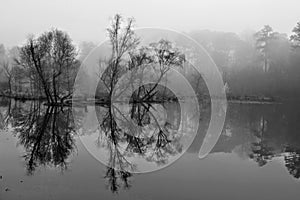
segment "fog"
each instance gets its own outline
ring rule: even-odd
[[[300,111],[298,103],[300,99],[300,0],[279,1],[263,0],[204,0],[125,0],[25,0],[0,0],[0,199],[82,199],[131,199],[207,199],[299,199],[300,173]]]
[[[108,21],[115,13],[119,13],[125,16],[131,16],[135,18],[137,27],[156,27],[169,28],[185,32],[189,32],[196,29],[204,29],[240,33],[246,30],[259,30],[263,25],[268,24],[277,31],[290,34],[297,21],[300,19],[300,14],[299,10],[300,2],[296,0],[275,1],[269,0],[247,0],[243,1],[235,0],[220,1],[214,0],[206,1],[200,0],[187,0],[183,1],[177,0],[152,1],[140,0],[119,1],[113,0],[78,0],[74,1],[68,0],[55,0],[51,1],[39,0],[18,1],[16,0],[0,0],[1,9],[0,16],[1,31],[0,32],[0,42],[9,47],[22,43],[30,33],[38,34],[52,27],[58,28],[68,32],[74,41],[78,43],[85,41],[101,42],[106,38],[105,30]]]

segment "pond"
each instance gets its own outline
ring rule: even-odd
[[[139,124],[146,133],[142,139],[137,140],[133,133],[128,134],[126,127],[118,128],[118,124],[112,119],[110,107],[104,106],[97,106],[95,110],[98,126],[89,117],[92,107],[88,106],[75,109],[68,108],[46,107],[37,102],[19,102],[0,99],[0,199],[123,199],[137,200],[164,199],[271,199],[297,199],[300,194],[300,128],[300,106],[293,103],[286,103],[275,105],[269,105],[241,104],[229,103],[224,128],[218,141],[208,156],[203,159],[199,159],[198,154],[208,126],[210,117],[210,111],[209,106],[201,106],[199,129],[196,137],[185,138],[177,131],[182,114],[177,103],[133,105],[131,116],[135,123]],[[132,167],[131,162],[136,162],[138,168],[148,173],[137,173]],[[84,122],[77,116],[86,116]],[[158,126],[160,131],[155,135],[154,131]],[[75,112],[77,117],[73,118]]]

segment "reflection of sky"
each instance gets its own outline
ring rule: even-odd
[[[263,116],[268,125],[264,133],[267,144],[277,151],[281,150],[283,144],[290,144],[299,148],[299,123],[296,123],[299,112],[298,107],[261,105],[246,105],[230,104],[227,118],[226,127],[231,129],[231,137],[223,133],[218,143],[211,154],[203,160],[199,160],[197,156],[201,140],[201,132],[197,137],[190,150],[172,165],[162,170],[147,174],[135,175],[132,179],[132,188],[127,191],[121,191],[119,195],[112,195],[110,191],[104,188],[106,183],[102,175],[107,169],[92,157],[83,146],[81,142],[77,140],[77,145],[78,152],[72,160],[69,169],[62,174],[58,170],[41,167],[34,176],[25,176],[24,165],[20,152],[20,146],[16,150],[17,139],[10,133],[0,132],[0,174],[4,177],[0,182],[0,197],[4,199],[56,199],[68,198],[79,199],[83,196],[88,199],[98,198],[103,199],[176,199],[181,200],[186,198],[191,199],[270,199],[274,200],[291,199],[297,199],[299,195],[299,181],[291,176],[284,165],[283,153],[279,154],[264,166],[260,167],[252,160],[248,158],[251,142],[256,141],[256,136],[253,136],[253,130],[261,130],[261,120]],[[206,116],[200,117],[205,125]],[[10,192],[4,192],[5,188],[9,188]]]
[[[0,172],[4,177],[0,184],[3,199],[19,199],[20,195],[24,199],[62,199],[60,198],[82,199],[82,195],[87,199],[94,199],[98,198],[105,199],[135,200],[142,199],[172,199],[176,200],[189,199],[243,199],[247,200],[258,199],[271,199],[276,200],[289,199],[296,199],[299,194],[299,182],[295,182],[294,180],[282,166],[282,159],[278,159],[263,168],[258,168],[256,164],[248,160],[242,160],[234,154],[226,154],[222,153],[212,154],[203,160],[199,160],[196,153],[186,154],[171,166],[163,170],[158,171],[154,173],[143,174],[134,176],[132,180],[132,187],[127,191],[121,191],[119,195],[112,194],[109,190],[105,189],[105,181],[103,178],[103,174],[106,170],[104,165],[92,158],[79,141],[78,144],[78,155],[72,162],[69,170],[62,174],[54,170],[41,170],[34,176],[29,177],[24,175],[24,170],[19,153],[15,148],[15,144],[10,135],[0,134]],[[2,192],[7,186],[12,190],[6,193]],[[6,137],[10,137],[7,142]],[[20,184],[20,180],[25,181]]]

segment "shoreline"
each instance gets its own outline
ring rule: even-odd
[[[8,95],[0,94],[0,98],[4,98],[11,99],[18,101],[38,101],[45,102],[44,105],[53,106],[71,106],[74,102],[75,104],[88,105],[108,105],[112,103],[106,99],[108,98],[93,98],[71,99],[67,99],[63,102],[60,102],[48,103],[44,97],[23,96],[13,95]],[[283,102],[281,101],[276,101],[275,99],[266,97],[252,96],[251,97],[247,96],[244,97],[240,96],[231,96],[227,97],[227,103],[242,104],[271,104],[269,105],[276,104],[283,104]],[[173,98],[160,98],[162,99],[153,100],[149,100],[141,102],[141,101],[131,101],[128,103],[161,103],[174,102],[177,100]],[[201,100],[205,103],[208,103],[209,98],[207,97],[203,98],[202,96]],[[122,103],[122,101],[118,102],[116,103]],[[123,102],[126,103],[126,101]]]

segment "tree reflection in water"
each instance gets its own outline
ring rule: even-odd
[[[128,179],[132,176],[131,172],[137,171],[137,165],[134,159],[137,157],[141,157],[147,162],[152,162],[158,165],[167,165],[170,156],[176,155],[182,151],[182,145],[180,142],[180,134],[175,133],[178,128],[178,124],[172,124],[171,120],[167,117],[163,120],[162,112],[157,108],[167,106],[163,104],[137,103],[132,103],[130,109],[130,117],[138,128],[131,129],[132,124],[127,121],[127,119],[117,107],[107,107],[104,113],[103,109],[99,109],[97,113],[101,119],[99,135],[97,142],[97,144],[100,148],[104,148],[108,150],[107,172],[105,177],[108,181],[111,192],[117,192],[122,184],[124,188],[129,188],[130,184]],[[180,110],[175,110],[168,114],[171,115],[173,122],[175,117],[180,117]],[[174,120],[179,123],[180,119]],[[114,115],[113,112],[119,113]]]
[[[14,133],[18,139],[18,144],[24,147],[25,153],[23,156],[26,164],[28,174],[32,174],[38,166],[45,166],[58,167],[62,170],[66,170],[68,163],[68,159],[75,148],[75,142],[74,137],[75,131],[70,108],[54,107],[47,107],[43,106],[38,102],[31,102],[29,105],[25,104],[17,104],[12,108],[10,122]]]
[[[264,134],[265,134],[267,127],[267,121],[266,121],[263,116],[260,121],[258,130],[254,129],[253,131],[255,138],[256,136],[256,141],[252,143],[252,152],[249,156],[251,160],[252,159],[257,162],[260,167],[261,167],[267,164],[268,161],[272,160],[272,159],[274,156],[273,152],[275,150],[268,146],[268,142],[266,139]]]
[[[105,177],[108,181],[111,192],[117,192],[121,186],[129,189],[130,183],[131,172],[136,170],[136,166],[132,159],[137,155],[142,157],[147,162],[152,162],[161,165],[168,163],[168,158],[181,152],[182,148],[180,141],[180,134],[174,135],[179,126],[180,120],[180,108],[178,104],[175,109],[168,109],[166,104],[133,103],[131,109],[130,116],[137,125],[141,127],[140,131],[134,133],[129,131],[128,124],[124,118],[120,118],[124,126],[120,128],[115,119],[113,115],[114,109],[108,105],[100,107],[102,119],[100,125],[101,130],[99,135],[98,146],[108,150],[108,163]],[[23,157],[26,165],[28,175],[34,174],[35,170],[40,166],[53,167],[63,170],[67,169],[68,164],[68,160],[75,148],[75,123],[72,114],[71,108],[65,107],[48,107],[43,105],[39,102],[28,102],[24,103],[16,101],[10,101],[7,112],[1,114],[3,125],[12,131],[18,140],[18,144],[24,149],[24,153]],[[166,119],[164,114],[160,116],[162,108],[169,110]],[[78,121],[76,124],[82,122]]]
[[[289,144],[281,145],[284,146],[278,153],[278,148],[277,150],[271,147],[270,144],[270,138],[265,137],[264,133],[265,134],[267,130],[267,121],[266,121],[263,116],[260,121],[260,126],[258,130],[253,130],[254,135],[257,139],[257,141],[252,143],[252,152],[253,153],[249,154],[249,158],[254,160],[261,167],[265,165],[275,157],[284,157],[284,159],[285,165],[290,174],[295,178],[299,179],[300,177],[300,148],[298,147],[293,147],[293,146]]]
[[[137,168],[136,158],[142,159],[146,162],[155,165],[166,165],[170,157],[182,153],[182,144],[179,140],[181,136],[178,130],[181,114],[180,106],[175,101],[169,104],[131,103],[127,118],[121,115],[122,111],[110,106],[95,106],[100,128],[98,132],[97,146],[100,148],[101,152],[106,154],[107,166],[104,177],[107,181],[107,185],[112,192],[118,192],[122,187],[126,189],[131,187],[132,174]],[[7,101],[1,100],[0,107],[1,129],[12,131],[18,140],[18,144],[25,149],[23,157],[25,161],[28,174],[32,174],[40,166],[54,167],[63,170],[67,168],[71,155],[76,150],[75,137],[75,124],[83,123],[79,121],[74,122],[70,108],[52,107],[46,107],[37,102],[29,102],[23,103],[16,101]],[[247,111],[240,112],[242,107],[238,107],[238,115],[229,115],[230,120],[225,127],[230,129],[231,134],[223,135],[212,153],[225,152],[234,152],[235,147],[244,144],[250,144],[250,148],[242,149],[243,153],[247,153],[250,159],[258,163],[259,168],[265,166],[272,160],[276,158],[282,159],[286,168],[292,177],[300,179],[300,152],[298,131],[299,127],[293,112],[284,115],[269,113],[264,109],[264,113],[260,113],[261,108],[252,107]],[[130,124],[125,120],[129,117],[139,127],[138,131],[132,131]],[[78,112],[87,112],[87,108],[78,109]],[[283,111],[287,112],[285,106]],[[87,134],[84,130],[82,134]]]
[[[299,131],[298,114],[297,110],[293,106],[285,105],[279,106],[267,107],[262,111],[261,107],[251,107],[251,109],[237,115],[240,118],[236,120],[238,127],[250,127],[250,132],[253,137],[250,141],[250,147],[249,158],[257,162],[259,167],[262,167],[275,158],[282,158],[288,171],[294,178],[299,179],[300,177],[300,150],[298,129]],[[246,120],[246,124],[240,120],[244,118]],[[274,114],[275,110],[277,114]]]

